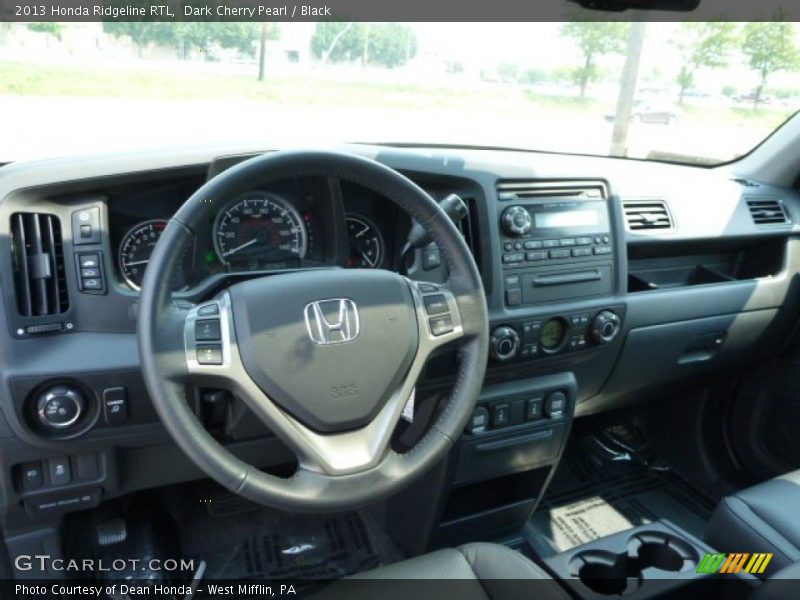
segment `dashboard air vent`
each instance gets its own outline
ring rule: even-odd
[[[606,195],[606,188],[602,182],[592,181],[502,181],[497,184],[498,199],[502,201],[515,201],[540,198],[557,199],[604,199]]]
[[[672,229],[673,225],[671,216],[665,202],[661,201],[624,201],[623,205],[627,227],[631,231],[650,231],[667,230]]]
[[[777,199],[747,199],[747,205],[754,223],[758,225],[773,224],[785,224],[789,220],[783,205],[781,201]]]
[[[60,222],[54,215],[38,213],[14,213],[11,217],[11,230],[12,256],[14,269],[18,310],[22,316],[31,317],[60,314],[66,312],[69,306],[66,282]]]

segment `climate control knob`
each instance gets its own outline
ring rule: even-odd
[[[86,404],[85,396],[76,388],[66,385],[55,385],[43,391],[36,400],[36,415],[40,424],[46,429],[53,431],[65,431],[77,423],[83,415]]]
[[[621,328],[621,321],[619,316],[611,310],[603,310],[595,316],[592,322],[591,329],[591,336],[595,343],[601,344],[610,343],[617,335]]]
[[[531,230],[532,224],[530,213],[522,206],[517,205],[507,208],[503,213],[501,219],[502,227],[507,234],[514,237],[518,237],[526,234]]]
[[[501,326],[493,330],[490,339],[490,353],[492,358],[500,362],[511,360],[517,355],[520,345],[520,339],[518,334],[514,328],[506,326]]]

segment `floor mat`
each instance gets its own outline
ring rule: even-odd
[[[239,498],[225,491],[216,491],[209,494],[200,507],[184,511],[177,517],[184,557],[207,562],[205,579],[328,579],[342,577],[400,560],[399,552],[368,513],[352,512],[330,515],[287,514],[267,509]]]
[[[541,557],[548,557],[593,540],[660,519],[667,519],[693,535],[700,537],[714,507],[714,502],[704,497],[667,467],[652,461],[648,464],[637,457],[635,453],[609,449],[609,440],[598,436],[590,436],[569,446],[542,502],[529,522],[529,539],[535,550]]]

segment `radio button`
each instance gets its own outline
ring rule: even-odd
[[[563,238],[560,240],[560,244],[563,248],[563,246],[572,246],[576,245],[576,241],[575,238]]]
[[[583,257],[592,255],[592,248],[575,248],[571,251],[573,257]]]
[[[542,250],[540,251],[532,251],[526,253],[526,261],[537,261],[546,260],[548,256],[547,251]]]
[[[546,248],[554,248],[559,247],[560,243],[559,240],[543,240],[543,247]]]
[[[525,260],[525,255],[522,253],[513,253],[511,254],[504,254],[502,259],[504,263],[508,264],[509,263],[514,263],[521,262]]]
[[[602,236],[598,235],[597,234],[594,238],[594,243],[597,244],[601,244],[603,243]]]
[[[513,250],[513,246],[514,247],[512,242],[505,242],[504,245],[504,250],[507,252],[509,252]]]
[[[594,254],[597,255],[603,255],[610,254],[611,252],[611,247],[609,246],[595,246],[594,249]]]
[[[508,289],[519,289],[520,283],[520,279],[519,275],[506,275],[505,278],[505,287]]]
[[[514,249],[518,251],[523,249],[523,245],[522,242],[515,242],[514,245]]]
[[[506,301],[508,306],[517,306],[521,304],[522,300],[522,292],[518,289],[513,290],[506,290]]]
[[[576,240],[577,245],[582,246],[587,245],[591,245],[593,241],[591,237],[577,237]]]
[[[542,241],[540,240],[535,240],[531,241],[528,241],[524,242],[524,248],[527,250],[532,250],[539,249],[543,247]]]
[[[571,254],[569,249],[561,249],[559,250],[550,250],[549,255],[553,259],[570,257]]]
[[[608,244],[610,242],[610,238],[609,235],[603,235],[602,238],[602,240],[604,244]]]
[[[526,345],[537,341],[541,331],[541,321],[535,321],[533,322],[526,322],[522,324],[523,341]]]

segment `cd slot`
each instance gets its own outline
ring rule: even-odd
[[[581,267],[570,269],[562,267],[554,270],[538,270],[521,273],[521,281],[522,303],[526,304],[604,295],[610,295],[613,290],[613,269],[611,264],[600,264],[591,268]]]

